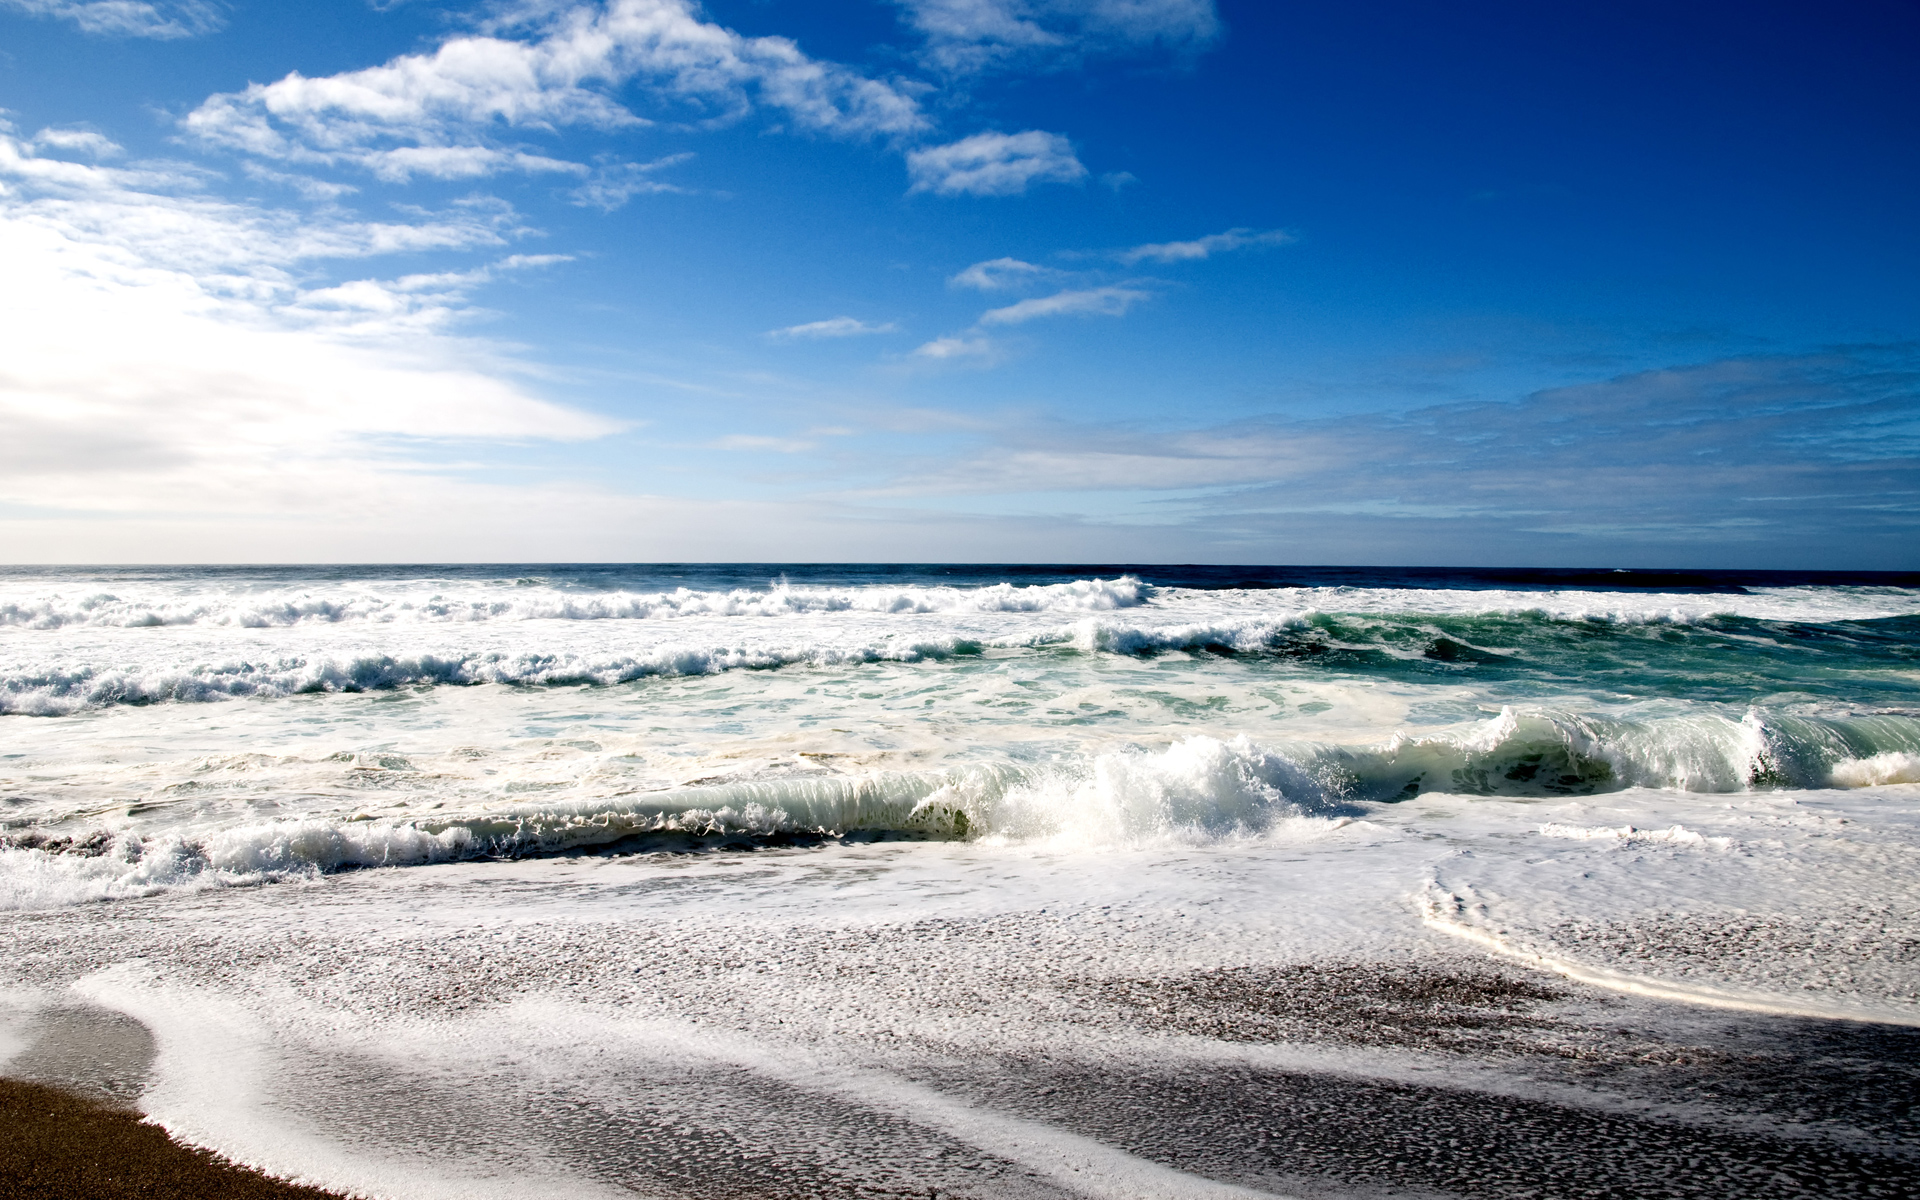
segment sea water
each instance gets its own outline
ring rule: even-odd
[[[137,1020],[156,1041],[142,1106],[179,1135],[280,1172],[378,1195],[779,1194],[802,1178],[819,1194],[1250,1195],[1355,1186],[1349,1158],[1220,1152],[1222,1134],[1167,1143],[1040,1096],[1087,1093],[1086,1072],[1256,1060],[1293,1078],[1431,1079],[1486,1096],[1525,1086],[1577,1110],[1670,1102],[1660,1087],[1569,1081],[1485,1048],[1385,1044],[1327,1008],[1376,1006],[1395,979],[1552,980],[1578,1000],[1898,1029],[1920,1024],[1920,586],[1912,576],[1226,568],[713,566],[8,570],[0,573],[0,902],[11,918],[1,1050],[82,1010]],[[1271,998],[1356,970],[1368,984],[1281,1010]],[[1386,1183],[1448,1190],[1448,1180],[1387,1172]]]

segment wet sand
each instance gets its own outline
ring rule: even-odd
[[[1136,909],[1015,910],[828,923],[793,909],[732,911],[714,893],[744,870],[764,892],[769,870],[871,867],[873,857],[770,856],[653,863],[489,865],[330,877],[318,883],[8,916],[0,975],[19,1000],[5,1074],[156,1113],[189,1136],[276,1171],[377,1195],[492,1200],[641,1196],[670,1200],[988,1200],[1467,1197],[1491,1200],[1902,1197],[1920,1195],[1920,1028],[1701,1008],[1611,991],[1475,953],[1425,933],[1402,903],[1403,940],[1368,956],[1267,956],[1264,925],[1235,944]],[[676,916],[666,884],[688,889],[690,917]]]
[[[156,1126],[144,1122],[134,1104],[146,1081],[153,1056],[153,1038],[138,1022],[94,1008],[75,1006],[44,1011],[34,1020],[29,1048],[11,1059],[0,1082],[0,1197],[31,1197],[41,1200],[320,1200],[339,1194],[287,1183],[227,1161],[204,1149],[181,1145]]]
[[[286,1183],[229,1163],[207,1151],[178,1144],[157,1127],[143,1123],[137,1112],[104,1100],[53,1087],[11,1079],[0,1079],[0,1196],[54,1200],[337,1200],[338,1194]]]
[[[1147,1063],[1010,1053],[969,1062],[922,1060],[902,1077],[976,1111],[1046,1127],[1203,1180],[1301,1200],[1437,1197],[1536,1198],[1893,1197],[1920,1195],[1920,1139],[1914,1118],[1920,1029],[1717,1013],[1588,997],[1555,978],[1454,961],[1446,971],[1350,964],[1201,972],[1175,978],[1087,981],[1084,996],[1121,1018],[1195,1036],[1217,1052]],[[742,1074],[628,1079],[621,1104],[582,1093],[571,1112],[477,1110],[462,1088],[342,1060],[337,1081],[369,1132],[438,1123],[476,1135],[492,1124],[538,1130],[553,1152],[643,1194],[709,1200],[852,1196],[1057,1197],[1106,1193],[1042,1178],[1013,1159],[796,1087]],[[31,1046],[6,1066],[43,1081],[0,1080],[0,1197],[321,1197],[331,1194],[276,1181],[174,1143],[130,1109],[152,1059],[152,1039],[136,1021],[82,1005],[42,1013]],[[1508,1085],[1441,1072],[1429,1081],[1297,1068],[1266,1050],[1305,1043],[1364,1055],[1412,1047],[1466,1067],[1499,1065]],[[904,1147],[920,1159],[883,1170],[891,1186],[850,1186],[847,1170],[877,1166]]]

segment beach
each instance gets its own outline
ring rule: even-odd
[[[368,1196],[1894,1196],[1920,1187],[1912,1104],[1920,1044],[1920,708],[1913,670],[1920,591],[1901,579],[1435,577],[956,569],[517,568],[15,573],[0,604],[6,846],[0,850],[0,1072],[105,1096],[184,1143],[300,1184]]]

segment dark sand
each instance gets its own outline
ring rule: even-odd
[[[151,1035],[139,1023],[105,1010],[75,1005],[42,1012],[32,1027],[32,1045],[7,1063],[8,1078],[0,1077],[0,1200],[117,1200],[121,1198],[201,1200],[320,1200],[337,1194],[289,1184],[225,1160],[208,1151],[177,1144],[160,1128],[144,1123],[133,1106],[148,1077],[154,1051]]]
[[[111,1102],[40,1084],[0,1078],[0,1197],[47,1200],[337,1200],[337,1194],[282,1182],[225,1161],[210,1152],[176,1144],[159,1128],[143,1123],[138,1114]]]
[[[1327,961],[1140,975],[1062,971],[1036,917],[923,923],[881,932],[892,944],[765,936],[789,968],[841,974],[872,990],[908,979],[957,1011],[977,985],[993,1004],[1033,1006],[1067,1029],[1170,1036],[1161,1058],[1051,1052],[1029,1040],[960,1055],[878,1045],[870,1060],[904,1081],[961,1103],[1112,1146],[1148,1163],[1305,1200],[1792,1200],[1920,1198],[1920,1029],[1706,1010],[1623,996],[1457,954],[1397,963]],[[483,1061],[467,1071],[422,1070],[342,1045],[301,1086],[275,1094],[276,1112],[354,1145],[430,1148],[414,1160],[456,1172],[482,1146],[496,1177],[558,1161],[591,1183],[692,1200],[927,1200],[1067,1200],[1080,1192],[904,1113],[713,1059],[579,1062],[581,1086],[563,1072],[534,1086],[504,1087]],[[81,971],[138,955],[215,984],[286,956],[286,973],[341,1005],[445,1017],[509,1000],[524,989],[642,1006],[676,970],[693,1000],[723,1014],[730,979],[753,968],[755,945],[716,965],[704,945],[642,926],[532,928],[451,943],[432,926],[384,941],[373,955],[352,927],[270,938],[266,920],[236,927],[232,942],[192,940],[130,905],[79,915],[107,931],[74,937],[75,914],[15,916],[8,963],[49,993]],[[37,1013],[7,1072],[62,1091],[8,1089],[0,1120],[0,1196],[312,1196],[174,1145],[126,1111],[150,1079],[155,1043],[138,1021],[77,1002]],[[1014,946],[995,967],[1012,978],[965,973],[912,939],[926,930]],[[1318,1068],[1288,1059],[1287,1046],[1332,1053]],[[1373,1069],[1394,1054],[1417,1055],[1418,1071]],[[550,1179],[527,1194],[555,1195]]]

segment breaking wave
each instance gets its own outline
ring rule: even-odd
[[[199,626],[253,629],[333,624],[448,624],[550,620],[573,621],[648,620],[706,617],[778,617],[826,613],[921,614],[1098,612],[1144,604],[1152,590],[1136,577],[1124,576],[1110,580],[1088,579],[1056,584],[1022,586],[1006,583],[982,587],[775,585],[767,589],[580,592],[543,586],[432,589],[421,585],[296,592],[97,592],[72,596],[60,594],[0,601],[0,625],[45,630],[75,626],[117,628]]]
[[[1309,744],[1263,747],[1243,738],[1188,737],[1164,749],[1101,753],[1078,763],[1037,767],[1004,764],[819,777],[751,779],[633,794],[529,802],[465,813],[440,809],[409,820],[314,815],[238,824],[197,833],[152,833],[102,826],[76,832],[17,829],[0,840],[0,908],[42,908],[167,891],[264,883],[359,868],[416,866],[467,860],[808,844],[831,839],[963,839],[994,844],[1051,843],[1082,847],[1323,836],[1365,815],[1369,805],[1435,792],[1504,796],[1577,796],[1642,786],[1713,794],[1776,787],[1860,786],[1902,778],[1920,758],[1920,719],[1889,717],[1826,721],[1749,713],[1744,720],[1704,717],[1644,723],[1608,722],[1561,713],[1508,711],[1462,733],[1357,746]],[[1600,830],[1607,837],[1678,840],[1678,833]]]
[[[51,645],[33,662],[34,645],[15,640],[15,660],[0,659],[0,714],[55,716],[95,707],[487,684],[533,687],[624,684],[652,677],[706,675],[742,670],[940,661],[998,650],[1142,656],[1181,652],[1258,656],[1347,672],[1442,678],[1470,670],[1485,678],[1555,678],[1576,686],[1613,679],[1638,692],[1738,703],[1753,696],[1758,685],[1849,702],[1920,699],[1904,668],[1920,635],[1920,617],[1806,626],[1732,617],[1658,625],[1640,619],[1562,618],[1538,612],[1490,615],[1338,614],[1301,610],[1224,611],[1196,621],[1156,607],[1104,616],[1145,602],[1138,582],[1122,579],[1042,588],[948,589],[979,613],[991,602],[1023,616],[993,622],[953,619],[895,625],[879,614],[900,595],[860,592],[862,620],[731,626],[662,625],[641,635],[619,629],[518,627],[513,637],[404,631],[385,637],[260,638],[123,641],[124,633],[79,649]]]
[[[0,677],[0,713],[46,716],[111,705],[209,701],[322,693],[355,693],[434,685],[609,686],[651,677],[712,674],[737,669],[766,669],[792,665],[841,666],[884,661],[910,662],[979,653],[980,644],[957,638],[929,640],[890,640],[851,646],[758,646],[710,647],[670,645],[638,654],[585,655],[560,653],[515,653],[492,650],[464,654],[403,656],[367,655],[346,659],[297,655],[265,660],[235,659],[140,669],[86,665]]]

